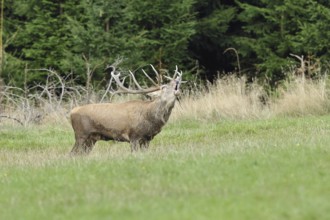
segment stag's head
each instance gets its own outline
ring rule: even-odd
[[[182,73],[178,72],[177,68],[174,75],[171,79],[170,77],[165,77],[171,81],[167,84],[161,86],[160,95],[160,99],[163,101],[174,102],[180,94],[180,87],[182,80]]]
[[[165,76],[161,76],[151,64],[153,70],[156,75],[157,83],[143,70],[142,71],[146,77],[150,80],[154,87],[146,88],[142,88],[135,78],[134,73],[130,72],[131,81],[134,82],[136,89],[131,89],[124,86],[124,79],[121,79],[120,73],[116,73],[115,68],[111,66],[111,76],[114,80],[119,88],[120,89],[114,93],[119,93],[142,94],[148,94],[153,93],[152,97],[153,96],[159,98],[159,100],[168,102],[169,103],[175,102],[175,101],[180,94],[180,86],[182,82],[182,72],[179,72],[177,66],[173,77]],[[166,84],[162,84],[162,79],[163,77],[170,81]]]

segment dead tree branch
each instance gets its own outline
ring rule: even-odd
[[[222,53],[224,54],[230,50],[234,51],[236,56],[237,61],[238,73],[240,76],[241,74],[241,70],[240,61],[239,57],[238,52],[235,48],[228,48]]]
[[[23,126],[24,126],[23,122],[22,122],[18,119],[13,117],[2,115],[0,115],[0,118],[4,118],[16,121],[18,123]]]

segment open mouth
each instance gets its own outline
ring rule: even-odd
[[[180,81],[176,80],[175,90],[176,92],[179,88],[179,82]]]

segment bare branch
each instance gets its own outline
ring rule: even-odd
[[[303,76],[305,75],[305,72],[306,70],[304,57],[303,54],[300,58],[299,56],[294,54],[290,54],[290,56],[297,58],[300,62],[300,66],[301,64],[300,68],[297,69],[297,73]]]
[[[0,118],[5,118],[13,120],[17,122],[21,125],[24,126],[24,125],[21,121],[16,118],[10,117],[11,116],[0,115]]]
[[[113,79],[113,77],[111,77],[108,84],[107,88],[100,101],[102,103],[107,94],[110,92],[111,87]]]
[[[238,51],[234,48],[228,48],[222,53],[224,54],[230,50],[234,51],[236,56],[237,61],[238,73],[240,76],[241,72],[240,59],[239,58]]]

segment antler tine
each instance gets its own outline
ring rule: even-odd
[[[180,72],[178,71],[178,67],[176,66],[175,72],[173,76],[174,77],[171,77],[164,75],[165,78],[169,80],[175,80],[179,78],[177,77],[181,78],[182,76],[182,71]]]
[[[150,64],[150,65],[155,73],[157,78],[158,84],[159,86],[161,84],[162,80],[161,76],[159,74],[152,64]]]
[[[157,91],[161,88],[159,86],[155,87],[151,87],[151,88],[144,89],[139,86],[139,84],[137,84],[139,88],[138,90],[133,90],[128,88],[124,86],[123,82],[121,82],[119,77],[121,76],[120,71],[117,75],[113,70],[111,73],[111,75],[120,89],[122,90],[115,93],[122,93],[139,94],[143,94],[152,92]],[[135,82],[137,82],[133,75],[133,81],[135,79]]]
[[[130,70],[129,72],[130,74],[133,80],[133,81],[140,91],[141,89],[142,91],[142,88],[138,82],[137,81],[134,75]]]
[[[173,77],[173,79],[182,78],[182,73],[183,75],[182,71],[180,72],[179,73],[178,66],[176,65],[175,73]]]
[[[113,78],[119,87],[120,88],[124,90],[128,89],[123,85],[124,79],[122,83],[119,78],[120,74],[121,73],[115,74],[115,73],[114,69],[111,73],[112,78]]]
[[[178,74],[180,78],[181,81],[183,73],[181,70],[179,73],[178,71]],[[183,82],[182,80],[181,82]],[[184,80],[184,82],[185,82],[185,81]]]
[[[154,86],[158,86],[160,85],[156,83],[144,70],[143,68],[142,71],[147,78],[151,81]]]

